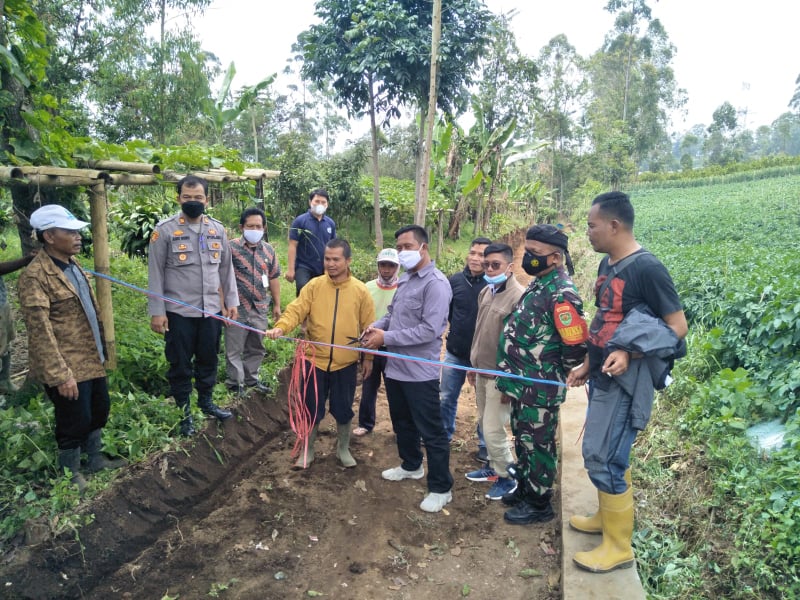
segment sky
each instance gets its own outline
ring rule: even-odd
[[[787,110],[800,69],[800,36],[796,33],[800,18],[800,3],[795,0],[764,0],[738,3],[721,0],[648,0],[654,17],[660,19],[677,52],[673,64],[677,85],[685,90],[688,98],[682,114],[673,114],[671,131],[685,131],[697,123],[710,124],[714,110],[726,100],[746,113],[741,124],[751,129],[770,124]],[[225,69],[232,60],[238,69],[233,84],[234,89],[253,84],[272,73],[280,73],[286,66],[298,34],[316,21],[313,0],[289,0],[288,4],[258,0],[215,0],[202,18],[194,18],[193,24],[206,50],[216,54]],[[483,0],[493,13],[517,11],[511,23],[521,51],[532,58],[554,36],[563,33],[582,56],[588,56],[600,47],[606,34],[613,27],[613,16],[604,10],[607,0]]]

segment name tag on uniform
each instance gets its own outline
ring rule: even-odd
[[[267,288],[269,283],[269,279],[267,274],[265,273],[266,274],[262,274],[262,284],[264,288]]]

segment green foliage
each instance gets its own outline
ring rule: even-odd
[[[130,193],[112,194],[113,201],[110,215],[111,221],[119,237],[121,249],[130,257],[146,258],[148,253],[149,240],[158,222],[175,212],[176,208],[175,201],[163,195],[160,190],[155,194],[143,188],[135,188]]]
[[[638,445],[642,455],[685,456],[707,475],[708,489],[693,505],[665,493],[664,502],[678,503],[683,511],[701,509],[681,526],[652,517],[636,533],[636,553],[648,594],[655,598],[696,597],[800,597],[799,557],[796,540],[800,538],[800,329],[800,265],[797,261],[796,240],[800,234],[799,175],[766,178],[756,171],[747,175],[760,184],[736,183],[658,189],[641,187],[634,195],[637,239],[665,262],[674,279],[690,320],[689,355],[677,364],[674,383],[662,396],[662,410],[653,412],[660,421]],[[765,457],[746,440],[744,429],[777,416],[786,423],[785,447]],[[643,468],[658,471],[658,459],[650,457]],[[708,519],[709,525],[704,533],[696,533]],[[672,518],[679,519],[684,515],[677,509]]]
[[[661,187],[669,187],[674,188],[707,186],[713,184],[746,182],[767,179],[800,173],[800,156],[770,156],[753,161],[710,166],[679,173],[672,172],[655,173],[647,172],[640,174],[637,183],[632,186],[633,189],[653,189]]]
[[[385,221],[393,223],[413,223],[415,204],[415,181],[388,177],[380,177],[380,203],[382,216]],[[429,196],[429,206],[438,207],[447,205],[447,200],[439,190],[431,190]],[[371,198],[372,182],[371,178],[365,176],[360,179],[363,193],[366,198]],[[371,207],[371,199],[367,199],[364,204],[365,210]]]

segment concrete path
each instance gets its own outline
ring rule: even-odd
[[[642,600],[646,598],[636,569],[632,568],[613,571],[607,574],[595,574],[584,571],[575,566],[572,557],[575,552],[589,550],[599,544],[602,536],[583,534],[571,529],[568,524],[569,517],[574,514],[589,515],[597,510],[597,492],[585,473],[581,452],[581,434],[585,418],[587,403],[586,395],[582,388],[573,388],[568,393],[567,400],[561,407],[560,415],[562,460],[561,465],[561,498],[562,520],[562,597],[566,600]]]

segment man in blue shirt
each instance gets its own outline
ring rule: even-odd
[[[309,194],[309,210],[295,218],[289,230],[288,262],[286,276],[287,281],[295,283],[297,296],[310,279],[324,274],[323,259],[327,242],[336,237],[336,224],[331,218],[325,215],[329,201],[329,195],[325,189],[316,189]]]
[[[419,506],[425,512],[438,512],[453,499],[451,491],[453,480],[449,465],[449,443],[440,414],[438,361],[442,343],[442,336],[446,328],[451,291],[447,278],[434,266],[429,253],[427,232],[420,225],[402,227],[395,234],[399,260],[406,273],[400,278],[395,296],[385,315],[364,331],[362,342],[366,348],[378,349],[385,344],[389,352],[425,359],[433,364],[389,357],[385,370],[385,384],[393,428],[396,436],[401,465],[381,472],[386,480],[421,479],[425,474],[422,464],[423,456],[419,442],[424,441],[428,464],[428,494]]]

